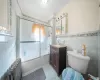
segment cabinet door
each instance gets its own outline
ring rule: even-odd
[[[56,57],[56,53],[53,53],[54,58],[53,59],[54,66],[56,69],[57,66],[55,65],[57,64],[56,60],[57,62]]]
[[[51,47],[50,50],[50,63],[56,71],[58,74],[59,72],[59,49],[54,47]]]
[[[59,49],[54,49],[53,53],[53,57],[54,59],[53,58],[54,67],[57,73],[59,72]]]
[[[59,73],[59,51],[60,50],[56,51],[55,56],[55,62],[56,68],[56,72]]]
[[[54,48],[50,47],[50,64],[53,65],[54,63],[53,64],[54,60],[54,54],[53,49]]]

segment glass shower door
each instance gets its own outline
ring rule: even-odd
[[[39,28],[37,28],[34,30],[33,31],[34,23],[26,20],[21,19],[20,25],[21,23],[20,28],[20,56],[23,62],[24,61],[25,61],[37,58],[40,56],[40,41],[39,40],[40,38],[39,33],[40,35],[39,30]]]
[[[23,62],[24,61],[25,61],[41,57],[41,56],[49,54],[50,52],[48,51],[50,51],[49,47],[50,49],[51,39],[51,31],[52,31],[51,27],[49,27],[42,25],[34,23],[33,22],[22,19],[20,21],[20,56]]]
[[[40,34],[41,32],[40,37],[41,41],[40,44],[41,47],[40,48],[41,54],[40,52],[41,56],[49,54],[50,52],[48,51],[50,51],[49,47],[50,49],[51,39],[51,27],[46,27],[48,26],[45,27],[44,25],[44,35],[42,30],[40,30]]]

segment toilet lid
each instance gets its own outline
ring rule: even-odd
[[[90,57],[88,56],[84,56],[80,53],[76,53],[72,51],[67,51],[68,54],[66,55],[70,55],[81,59],[90,60]]]

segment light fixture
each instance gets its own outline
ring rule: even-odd
[[[44,4],[47,4],[48,0],[42,0],[43,5]]]

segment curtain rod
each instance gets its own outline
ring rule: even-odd
[[[48,25],[42,24],[40,23],[35,21],[24,18],[19,17],[21,18],[20,19],[26,20],[32,22],[40,24],[48,27],[53,27]]]
[[[22,14],[23,16],[27,18],[33,19],[46,24],[48,23],[41,20],[34,18],[24,14],[23,12]]]

